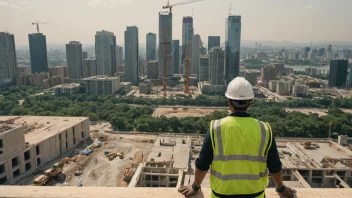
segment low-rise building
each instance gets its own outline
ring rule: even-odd
[[[309,95],[309,86],[302,84],[298,84],[300,85],[294,85],[293,88],[293,95],[296,96],[305,96]]]
[[[83,81],[85,86],[85,93],[88,94],[102,94],[109,95],[114,94],[118,91],[119,91],[121,87],[120,84],[120,77],[97,76],[96,76],[92,76],[94,77],[84,78],[83,77]]]
[[[65,95],[70,95],[78,93],[79,91],[80,84],[76,83],[72,83],[68,84],[64,84],[58,85],[54,87],[54,93],[56,96]]]
[[[31,74],[31,67],[25,66],[19,66],[17,67],[19,76]]]
[[[200,70],[199,81],[209,81],[209,57],[207,56],[201,56],[200,59]]]
[[[28,116],[21,117],[13,116],[0,116],[0,184],[5,185],[12,184],[37,171],[38,168],[42,168],[45,164],[72,150],[82,141],[86,138],[89,138],[89,121],[87,117],[70,117]]]
[[[146,94],[146,95],[151,93],[151,91],[152,87],[151,82],[147,81],[145,82],[143,82],[139,84],[139,93],[142,94]]]
[[[60,78],[62,84],[64,82],[65,74],[64,69],[65,71],[65,67],[61,66],[57,66],[55,67],[50,67],[48,68],[49,72],[51,78],[52,77],[56,76]]]
[[[224,85],[212,85],[208,82],[199,82],[198,85],[198,87],[201,92],[201,94],[203,94],[208,95],[206,94],[213,95],[221,95],[225,94],[226,90],[226,86]]]
[[[121,89],[126,92],[128,92],[132,90],[132,83],[130,82],[123,82],[119,83],[121,84]]]

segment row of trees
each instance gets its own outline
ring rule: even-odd
[[[209,115],[202,117],[196,117],[178,118],[174,117],[168,118],[164,116],[158,117],[152,117],[152,113],[157,105],[187,105],[210,106],[226,106],[226,99],[223,97],[214,97],[200,96],[194,99],[190,98],[148,99],[131,97],[123,98],[116,98],[115,96],[101,95],[82,95],[78,94],[66,97],[58,97],[51,95],[46,95],[30,96],[38,91],[37,88],[24,87],[20,88],[13,88],[6,90],[0,90],[0,115],[27,115],[50,116],[88,116],[92,122],[101,120],[110,122],[114,130],[127,131],[134,130],[146,132],[162,132],[205,133],[209,126],[209,121],[224,117],[228,115],[228,111],[216,111]],[[283,102],[269,102],[262,100],[254,100],[249,111],[253,117],[271,124],[273,131],[276,136],[294,137],[327,137],[329,132],[330,122],[332,122],[332,132],[336,134],[342,134],[352,136],[352,114],[343,113],[338,107],[348,108],[352,108],[352,100],[344,98],[330,99],[332,98],[324,98],[315,100],[294,100]],[[327,116],[320,116],[316,114],[305,114],[297,112],[290,113],[285,111],[284,107],[296,108],[300,107],[329,108]],[[18,99],[25,99],[21,106],[18,102]]]

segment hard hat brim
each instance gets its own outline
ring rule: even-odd
[[[226,93],[225,92],[225,96],[229,99],[234,100],[244,100],[242,101],[247,100],[252,100],[254,97],[254,95],[250,97],[233,97],[229,95]]]

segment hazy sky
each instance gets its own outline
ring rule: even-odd
[[[225,21],[229,13],[230,1],[232,5],[232,14],[242,16],[242,40],[273,40],[278,41],[287,40],[296,42],[317,41],[352,41],[352,0],[204,0],[204,1],[186,5],[175,6],[173,10],[173,39],[181,39],[182,31],[182,16],[192,15],[193,10],[195,32],[201,35],[202,40],[207,40],[208,35],[221,35],[221,42],[224,42],[225,34]],[[36,28],[30,23],[37,20],[49,23],[45,25],[41,25],[40,29],[47,37],[47,43],[67,43],[75,39],[85,44],[94,44],[94,38],[95,32],[102,29],[113,32],[117,38],[117,43],[123,43],[126,26],[138,26],[140,43],[145,43],[145,35],[149,32],[158,32],[158,13],[167,0],[0,0],[0,31],[6,31],[15,34],[16,44],[28,44],[28,33],[36,32]],[[171,4],[185,0],[170,0]]]

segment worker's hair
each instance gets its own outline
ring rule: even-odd
[[[250,105],[252,100],[233,100],[229,99],[230,101],[230,103],[236,110],[243,111],[247,110]]]

